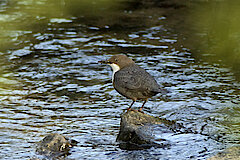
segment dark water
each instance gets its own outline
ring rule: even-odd
[[[186,48],[183,42],[179,40],[179,35],[159,9],[160,8],[147,9],[138,4],[138,8],[131,9],[121,4],[115,11],[113,6],[117,4],[106,5],[101,16],[101,11],[90,8],[89,12],[84,10],[84,6],[93,6],[83,3],[81,8],[76,7],[69,11],[64,11],[75,5],[66,1],[37,1],[6,1],[0,3],[1,36],[0,71],[0,159],[26,159],[34,157],[43,158],[35,153],[35,144],[49,133],[59,133],[65,136],[78,141],[78,145],[71,149],[70,154],[66,159],[175,159],[205,159],[210,156],[233,144],[239,144],[240,123],[239,94],[240,83],[236,79],[236,75],[231,68],[220,63],[212,63],[196,58],[190,48]],[[161,133],[156,129],[157,137],[169,140],[170,148],[154,148],[138,151],[129,151],[121,150],[115,140],[118,133],[120,121],[120,115],[128,106],[131,102],[118,94],[113,88],[111,82],[111,71],[110,67],[96,63],[118,53],[125,53],[136,61],[141,67],[145,68],[162,84],[171,92],[167,99],[161,99],[159,95],[151,99],[145,106],[146,113],[182,123],[185,127],[190,128],[200,134],[186,133]],[[136,103],[134,107],[139,107],[141,103]],[[100,4],[96,4],[97,8],[101,8]]]

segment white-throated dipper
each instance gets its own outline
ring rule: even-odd
[[[107,64],[111,66],[113,71],[112,79],[113,85],[116,91],[122,95],[133,100],[133,101],[129,107],[128,109],[129,111],[136,100],[144,100],[144,102],[139,111],[142,111],[143,108],[148,99],[149,98],[159,93],[166,94],[167,92],[166,90],[162,88],[150,74],[144,69],[138,66],[133,60],[129,58],[125,55],[114,55],[109,59],[105,61],[98,61],[101,63]]]

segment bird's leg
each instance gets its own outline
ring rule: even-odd
[[[129,110],[127,111],[131,110],[132,105],[136,102],[133,100],[133,101],[127,110]]]
[[[147,101],[147,98],[143,103],[140,109],[139,110],[140,112],[144,112],[142,110],[144,106]]]

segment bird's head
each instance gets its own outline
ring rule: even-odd
[[[107,64],[111,66],[114,72],[115,72],[129,65],[134,64],[134,61],[130,58],[129,58],[125,55],[116,55],[112,56],[110,59],[103,61],[99,61],[100,63]]]

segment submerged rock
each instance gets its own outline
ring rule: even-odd
[[[158,140],[156,142],[156,138],[153,134],[153,129],[157,126],[161,125],[162,123],[161,119],[154,117],[139,111],[131,110],[129,111],[128,111],[122,115],[121,114],[121,119],[120,130],[118,136],[117,135],[117,140],[120,144],[120,148],[123,149],[130,150],[134,150],[145,149],[153,147],[165,147],[169,145],[164,139]]]
[[[63,136],[59,134],[55,133],[47,135],[42,141],[41,140],[37,147],[36,152],[39,154],[43,155],[47,157],[58,157],[66,155],[70,154],[69,153],[70,148],[76,144],[77,142],[73,140],[69,140]]]

